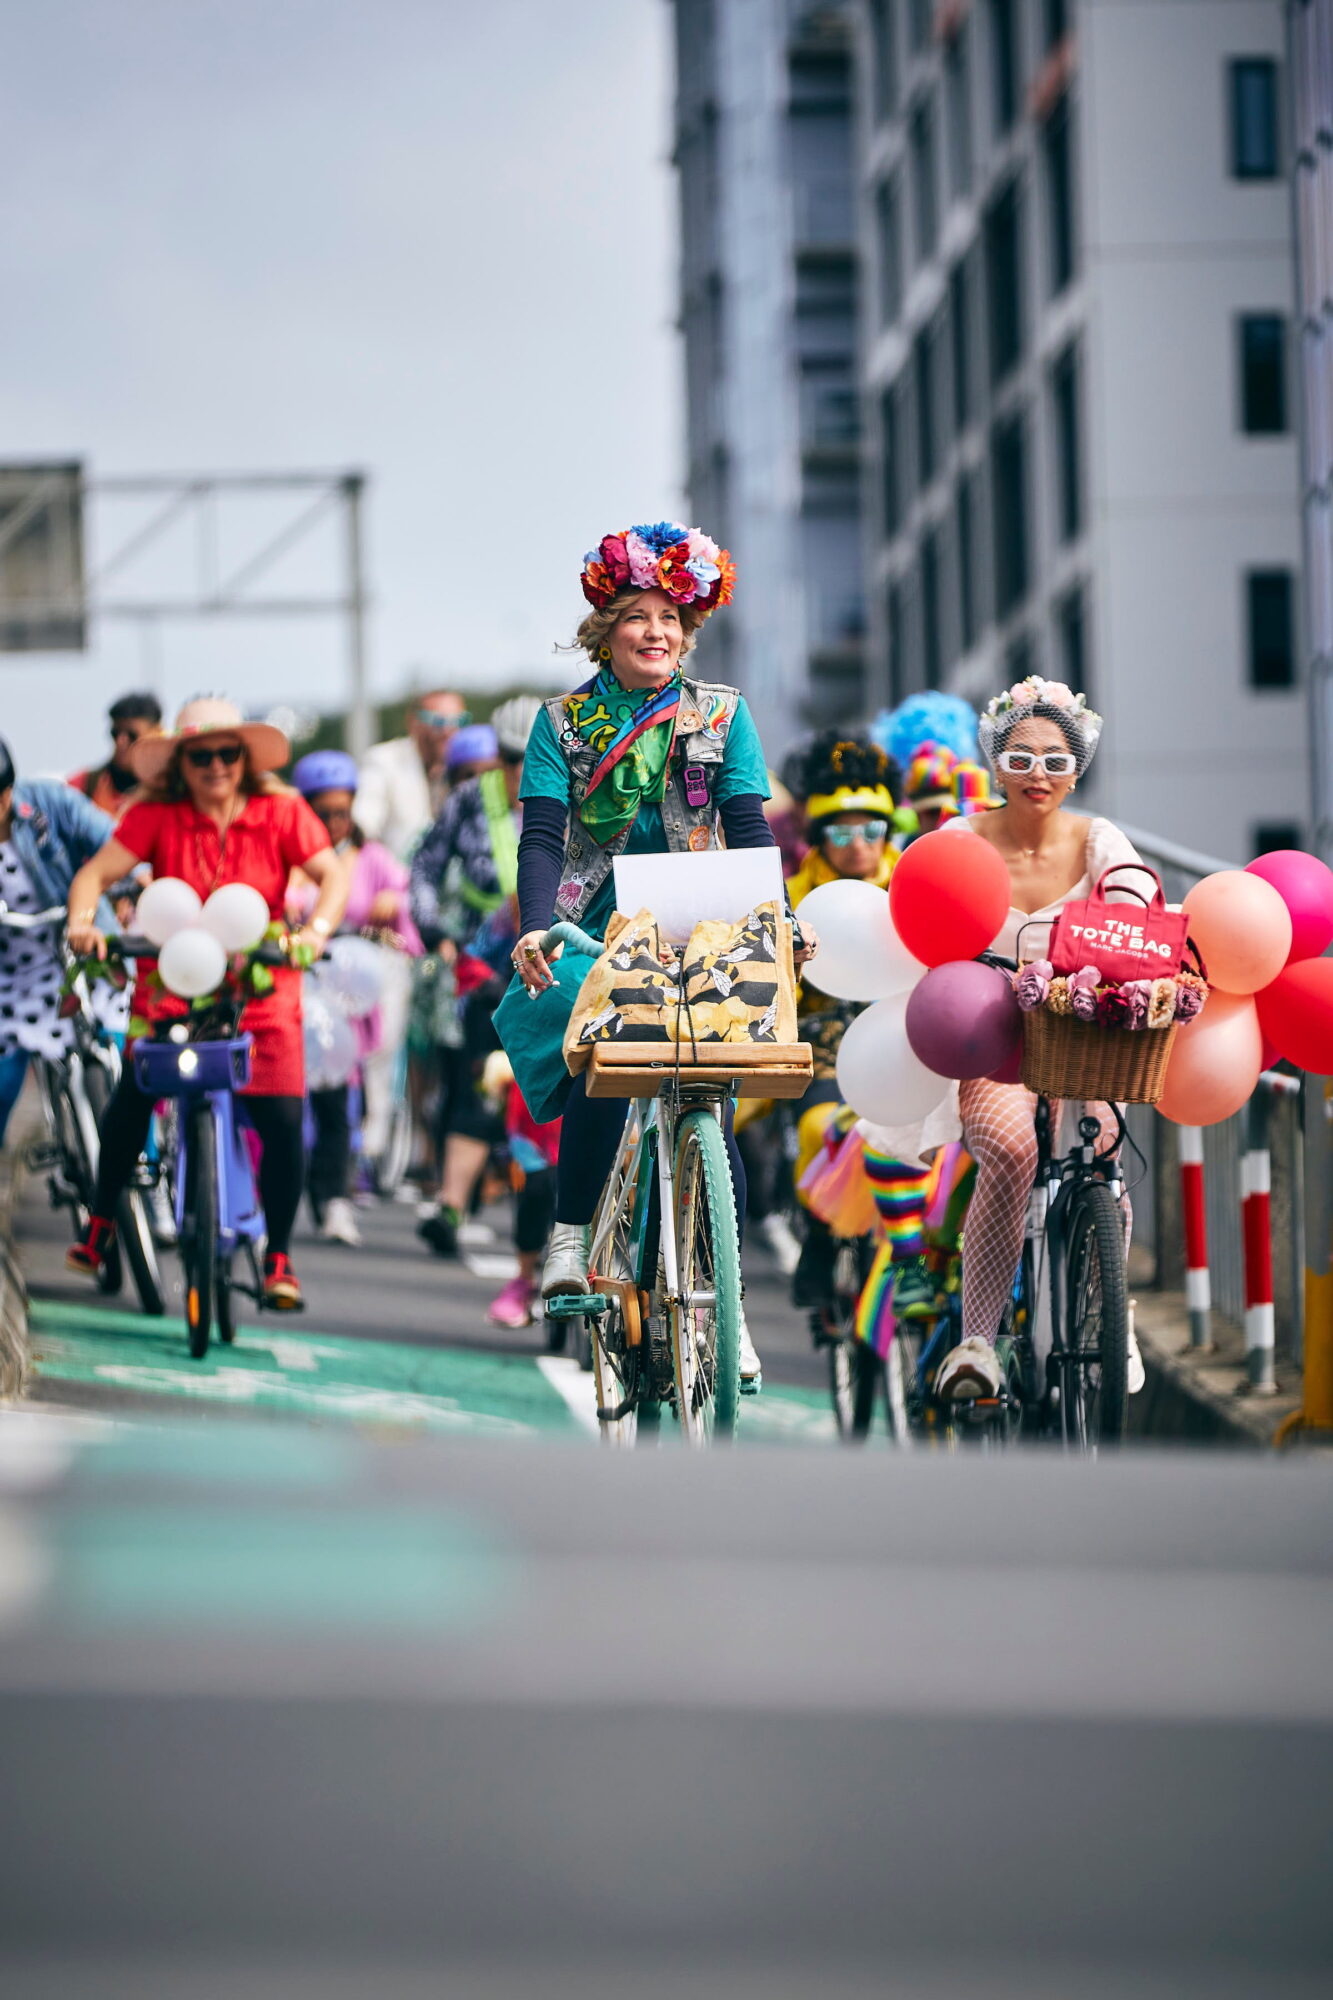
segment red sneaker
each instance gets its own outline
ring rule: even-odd
[[[271,1253],[265,1257],[263,1283],[263,1303],[270,1309],[282,1312],[297,1312],[305,1308],[300,1284],[293,1269],[290,1257],[283,1253]]]
[[[67,1250],[65,1260],[67,1268],[95,1278],[99,1276],[115,1238],[115,1223],[108,1218],[92,1215],[82,1237]]]

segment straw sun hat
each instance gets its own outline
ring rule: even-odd
[[[173,732],[141,737],[129,751],[129,761],[137,779],[148,785],[160,778],[179,749],[187,743],[230,737],[239,739],[247,750],[250,769],[257,774],[283,768],[290,756],[290,744],[281,730],[268,723],[246,721],[236,704],[219,697],[198,697],[186,703],[179,711]]]

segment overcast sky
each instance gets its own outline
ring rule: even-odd
[[[0,374],[0,460],[84,456],[93,473],[364,467],[368,473],[372,680],[387,694],[417,671],[434,680],[506,680],[551,660],[581,615],[576,572],[584,549],[610,527],[681,507],[673,181],[669,167],[670,15],[665,0],[315,0],[44,0],[0,11],[0,119],[7,164],[0,190],[0,283],[6,303]],[[101,751],[105,704],[127,686],[155,678],[172,706],[201,688],[231,692],[249,707],[279,698],[335,706],[345,675],[345,632],[334,618],[321,621],[167,625],[161,636],[103,622],[87,656],[7,657],[0,724],[27,770],[67,767]],[[270,587],[337,587],[332,531],[271,577]],[[185,545],[170,543],[124,585],[177,592],[188,583]],[[224,520],[224,556],[242,557],[278,520],[271,507]],[[128,510],[103,524],[102,550],[133,521]]]

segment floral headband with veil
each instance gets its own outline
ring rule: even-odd
[[[1088,706],[1084,694],[1076,694],[1066,685],[1032,675],[991,700],[980,718],[977,729],[980,748],[992,772],[1015,726],[1036,716],[1057,723],[1077,760],[1077,776],[1082,776],[1095,756],[1104,720]]]

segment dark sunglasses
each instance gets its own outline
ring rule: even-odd
[[[155,726],[145,721],[141,727],[131,723],[123,723],[112,726],[110,730],[111,740],[117,741],[123,738],[135,743],[152,732]]]
[[[245,753],[241,744],[208,747],[204,746],[187,748],[183,753],[186,761],[195,769],[206,770],[217,760],[228,768],[235,766]]]

